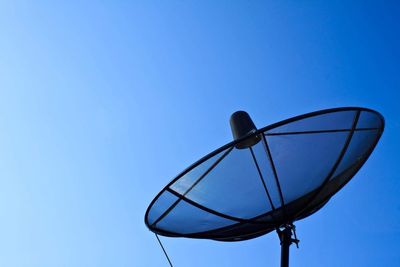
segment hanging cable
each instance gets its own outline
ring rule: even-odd
[[[170,266],[173,267],[173,265],[163,245],[162,244],[162,243],[157,234],[155,234],[156,237],[166,257],[168,261]]]

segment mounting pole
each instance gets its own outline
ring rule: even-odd
[[[281,249],[281,267],[289,267],[289,250],[291,243],[295,243],[298,248],[298,245],[299,241],[296,237],[294,225],[285,225],[283,229],[284,230],[278,229],[277,228],[277,232],[280,239]],[[295,238],[292,238],[292,232],[294,233],[295,237]]]

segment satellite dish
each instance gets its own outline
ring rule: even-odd
[[[239,241],[254,238],[276,230],[281,240],[281,266],[288,266],[290,244],[299,242],[295,235],[293,222],[307,217],[320,209],[352,178],[365,162],[375,147],[384,129],[384,118],[377,112],[369,109],[348,107],[323,110],[295,117],[262,128],[257,130],[248,114],[243,111],[234,112],[230,120],[234,141],[225,145],[204,157],[186,169],[168,184],[152,201],[145,214],[145,223],[150,230],[157,234],[170,237],[181,237],[207,239],[222,241]]]

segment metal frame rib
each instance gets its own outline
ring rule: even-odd
[[[269,133],[265,133],[266,136],[271,136],[288,135],[307,134],[327,133],[343,132],[358,131],[365,131],[374,130],[378,130],[381,128],[359,128],[357,129],[344,129],[326,130],[320,130],[302,131],[284,132]]]
[[[212,209],[202,205],[188,198],[169,188],[168,187],[167,191],[173,194],[179,198],[179,199],[184,201],[204,211],[208,212],[212,214],[220,217],[238,222],[242,222],[245,223],[250,222],[249,220],[236,217],[225,214]]]
[[[281,204],[282,207],[284,212],[285,212],[285,208],[284,210],[285,204],[282,191],[279,180],[275,165],[273,160],[271,152],[269,147],[265,136],[263,132],[262,134],[262,138],[265,150],[266,150],[271,166],[274,176],[275,180],[279,193]]]
[[[350,130],[345,142],[343,146],[335,163],[326,177],[323,182],[316,191],[305,206],[300,211],[296,213],[295,217],[296,217],[302,214],[308,207],[310,203],[312,203],[322,190],[325,186],[330,180],[333,175],[341,162],[348,148],[351,141],[356,128],[361,111],[359,109],[355,114],[353,119],[352,126],[351,130]]]
[[[182,194],[183,197],[187,194],[204,178],[215,166],[219,164],[219,162],[223,160],[233,149],[234,148],[233,146],[230,148],[207,169],[187,190]],[[152,223],[151,226],[153,226],[155,225],[171,212],[171,211],[182,199],[183,198],[178,198],[163,214],[161,214],[159,218]]]
[[[255,164],[261,181],[264,189],[266,193],[268,199],[271,206],[272,210],[275,210],[275,208],[268,190],[264,179],[258,163],[253,150],[252,147],[249,147],[249,149],[250,151]]]

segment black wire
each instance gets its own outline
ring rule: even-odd
[[[155,234],[156,237],[166,257],[168,261],[170,266],[173,267],[173,265],[163,245],[162,244],[162,243],[157,234]]]

